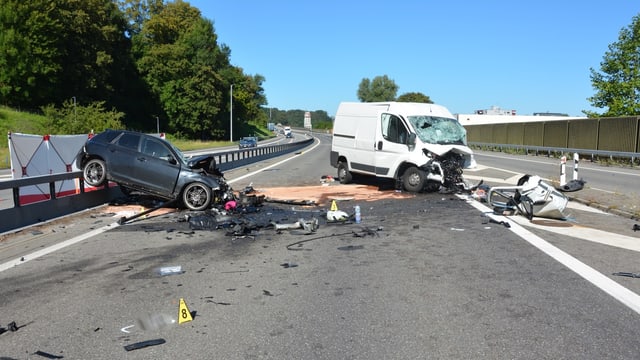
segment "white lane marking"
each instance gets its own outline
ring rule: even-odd
[[[14,267],[43,256],[85,240],[109,230],[113,229],[119,226],[118,222],[113,223],[75,237],[71,239],[61,242],[34,252],[19,258],[0,264],[0,272],[1,272]]]
[[[513,232],[517,235],[571,270],[616,299],[634,311],[640,314],[640,296],[607,277],[601,273],[551,244],[527,230],[517,223],[511,222],[509,230]],[[484,213],[498,221],[502,221],[492,214],[492,210],[480,203],[472,200],[469,204]],[[460,198],[466,199],[463,195]]]

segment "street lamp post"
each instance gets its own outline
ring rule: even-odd
[[[77,121],[77,117],[76,102],[76,97],[74,96],[71,98],[73,99],[74,111],[74,121]]]
[[[233,117],[233,88],[234,84],[231,84],[230,87],[230,142],[233,142],[233,133],[232,129]]]

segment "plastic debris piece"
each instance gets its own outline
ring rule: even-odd
[[[153,339],[131,344],[124,346],[125,351],[130,351],[152,346],[163,344],[167,341],[161,338],[157,339]]]
[[[49,359],[63,359],[64,357],[65,356],[61,356],[55,355],[38,350],[38,351],[35,352],[34,355],[38,355]]]
[[[286,262],[286,263],[279,264],[283,267],[286,268],[290,268],[297,267],[298,265],[294,263],[290,262]]]
[[[612,274],[612,275],[619,276],[629,277],[636,278],[640,278],[640,273],[622,272],[617,272]]]
[[[632,229],[635,233],[635,231],[639,231],[640,229],[640,225],[638,224],[634,224]]]
[[[362,245],[349,245],[347,246],[339,247],[336,249],[346,251],[359,250],[364,249],[364,246]]]
[[[170,266],[160,267],[158,271],[159,275],[162,276],[180,274],[184,273],[181,266],[177,265],[179,266]]]
[[[18,331],[18,326],[17,326],[15,321],[13,321],[7,325],[8,330],[12,332]]]
[[[214,230],[218,228],[219,224],[218,220],[216,217],[209,215],[200,215],[198,216],[194,216],[188,218],[189,225],[192,230]]]
[[[236,201],[232,200],[231,200],[225,203],[225,210],[227,211],[231,210],[236,209],[237,205]]]
[[[582,190],[586,181],[585,181],[581,179],[579,180],[572,180],[561,186],[555,188],[558,190],[564,192],[570,192]]]
[[[492,223],[494,223],[502,225],[506,227],[506,228],[510,228],[511,227],[509,223],[505,221],[499,221],[492,219],[488,220]]]
[[[155,331],[165,327],[176,323],[176,319],[169,315],[165,314],[154,314],[148,315],[137,319],[137,324],[142,330],[146,331],[150,330]]]

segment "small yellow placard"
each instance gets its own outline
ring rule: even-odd
[[[337,211],[338,209],[337,204],[335,200],[332,200],[330,211]]]
[[[193,321],[192,316],[183,298],[180,299],[179,308],[179,314],[178,316],[179,320],[179,324],[186,322]]]

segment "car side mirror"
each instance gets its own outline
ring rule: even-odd
[[[170,155],[167,160],[170,164],[175,165],[178,163],[176,159],[175,159],[173,155]]]

